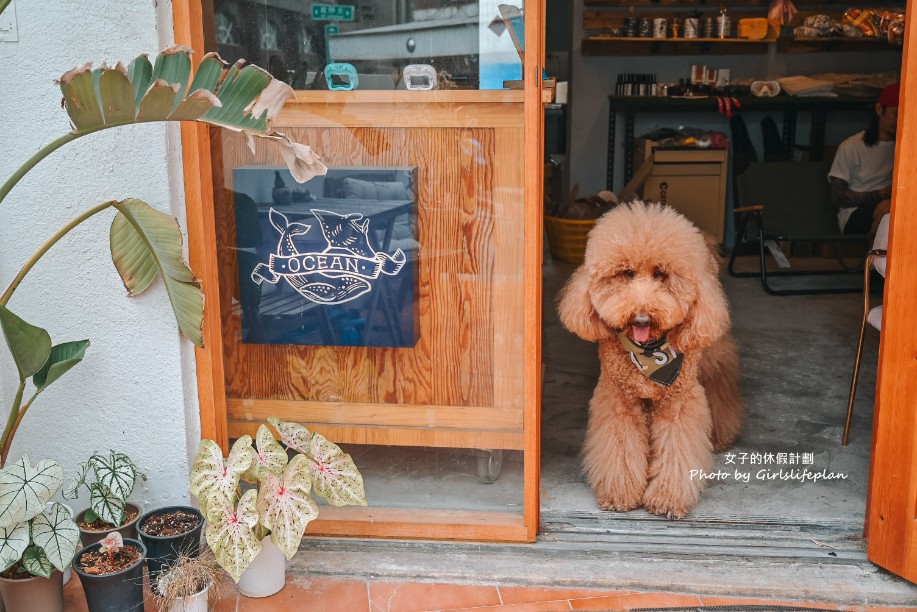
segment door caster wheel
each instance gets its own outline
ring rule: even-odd
[[[479,481],[489,484],[495,482],[498,478],[502,467],[503,453],[503,449],[495,449],[491,450],[481,450],[477,451],[477,464]]]

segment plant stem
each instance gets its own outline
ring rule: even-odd
[[[18,286],[27,274],[47,251],[72,229],[90,217],[112,206],[115,201],[108,201],[94,207],[86,211],[74,219],[62,228],[47,241],[42,246],[26,263],[13,280],[0,298],[0,305],[5,306]]]
[[[12,441],[25,414],[40,392],[41,391],[36,391],[30,399],[19,409],[15,420],[6,439],[5,443],[3,443],[0,452],[0,466],[5,465],[11,445]]]
[[[78,133],[69,132],[53,141],[38,151],[17,170],[0,188],[0,202],[2,202],[11,189],[16,185],[21,178],[39,162],[61,146],[79,137],[109,126],[100,126],[99,128]]]
[[[5,448],[10,437],[11,430],[19,412],[26,382],[26,378],[21,378],[14,401],[9,414],[6,427],[0,441],[0,447]],[[0,468],[5,467],[5,454],[0,460]]]

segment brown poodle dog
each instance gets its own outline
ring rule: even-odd
[[[598,341],[601,374],[591,402],[583,456],[584,472],[602,510],[626,511],[639,507],[670,518],[681,518],[695,506],[705,481],[696,470],[711,471],[714,452],[729,448],[739,433],[742,411],[737,382],[737,356],[731,336],[728,304],[718,279],[719,261],[700,230],[670,207],[636,201],[616,208],[603,216],[589,234],[584,263],[573,274],[558,298],[561,323],[584,340]]]

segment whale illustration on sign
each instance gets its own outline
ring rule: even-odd
[[[341,304],[357,298],[371,291],[376,280],[382,275],[395,276],[400,272],[407,259],[401,248],[390,254],[375,250],[370,243],[370,220],[359,213],[341,214],[316,208],[310,211],[316,219],[327,247],[319,252],[299,252],[293,237],[305,235],[313,228],[309,225],[291,221],[284,215],[271,207],[269,214],[270,223],[280,235],[275,253],[270,254],[269,263],[259,263],[251,273],[252,280],[259,285],[263,282],[274,284],[283,279],[302,296],[313,302],[321,304]]]

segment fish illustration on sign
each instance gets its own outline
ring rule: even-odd
[[[259,263],[251,273],[252,280],[259,285],[263,282],[274,284],[283,279],[301,295],[310,301],[321,304],[341,304],[357,298],[371,291],[374,283],[381,275],[395,276],[400,272],[407,259],[401,248],[390,254],[375,250],[370,243],[370,220],[359,213],[341,214],[316,208],[310,211],[316,219],[327,247],[320,252],[300,252],[294,242],[294,237],[305,235],[313,228],[309,225],[291,221],[284,215],[271,207],[269,214],[271,224],[280,235],[275,253],[271,253],[269,263]]]

